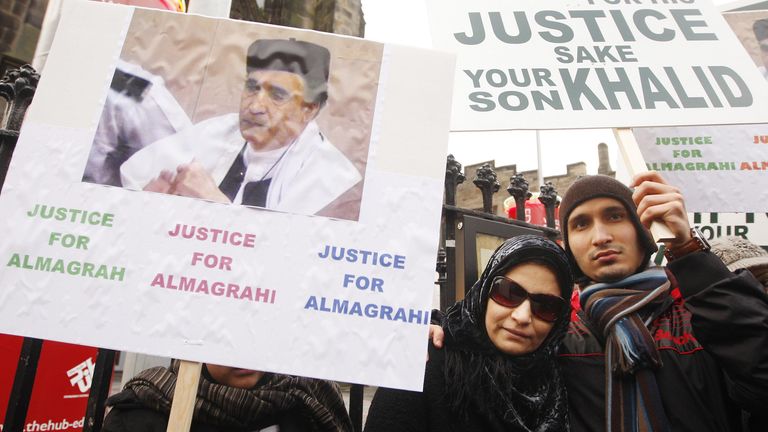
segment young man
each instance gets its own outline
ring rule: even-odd
[[[572,431],[741,431],[741,409],[755,411],[768,409],[768,295],[749,272],[731,273],[709,247],[697,231],[690,229],[682,195],[654,172],[639,174],[633,181],[634,192],[616,180],[603,176],[588,176],[576,181],[566,193],[559,208],[565,249],[572,260],[581,290],[579,310],[564,341],[560,357],[568,393]],[[663,223],[675,234],[675,240],[666,244],[667,268],[648,268],[647,264],[656,247],[647,229],[652,220]]]

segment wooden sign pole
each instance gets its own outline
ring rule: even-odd
[[[624,164],[627,168],[630,176],[634,176],[638,173],[648,171],[636,140],[630,128],[614,128],[613,130],[621,153]],[[664,223],[657,222],[653,222],[650,228],[651,233],[656,242],[670,241],[674,240],[675,236]]]
[[[190,429],[202,367],[202,363],[181,360],[180,364],[169,417],[167,432],[188,432]]]
[[[190,429],[202,367],[202,363],[181,360],[168,423],[167,432],[188,432]],[[192,1],[187,12],[214,17],[229,17],[232,0]]]

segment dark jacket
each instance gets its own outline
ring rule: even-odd
[[[102,432],[166,432],[168,423],[168,414],[164,414],[142,405],[132,390],[126,389],[110,398],[110,404],[114,404],[106,417],[102,428]],[[285,415],[279,419],[266,419],[263,428],[278,424],[280,432],[302,432],[312,430],[310,424],[304,424],[297,412],[297,415]],[[189,432],[254,432],[260,429],[240,429],[222,428],[199,422],[193,421]]]
[[[464,417],[451,408],[446,398],[446,385],[444,373],[445,351],[436,349],[430,344],[429,353],[429,360],[426,367],[423,392],[417,392],[384,388],[378,388],[371,404],[364,430],[368,432],[458,432],[510,432],[503,424],[492,419],[485,419],[472,411]]]
[[[768,410],[768,295],[749,272],[731,273],[713,253],[698,252],[670,263],[667,269],[672,276],[674,303],[649,326],[664,365],[655,373],[663,406],[673,431],[712,432],[741,431],[741,408],[750,411]],[[604,432],[605,404],[605,363],[602,343],[592,330],[584,315],[580,312],[577,319],[572,321],[559,358],[568,393],[572,431]]]

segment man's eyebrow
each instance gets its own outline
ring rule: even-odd
[[[281,85],[272,83],[267,79],[260,79],[252,77],[247,77],[246,84],[255,84],[263,86],[266,84],[266,87],[283,91],[290,93],[288,89]]]
[[[619,205],[613,205],[607,207],[602,210],[603,213],[611,213],[622,212],[626,213],[627,209],[623,206]]]
[[[583,221],[589,217],[585,214],[582,214],[578,213],[570,216],[568,222],[569,225],[573,223],[579,222]]]
[[[626,211],[628,210],[621,205],[611,205],[613,206],[609,206],[603,209],[603,211]]]

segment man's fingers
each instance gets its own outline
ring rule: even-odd
[[[640,202],[645,198],[649,196],[669,194],[677,194],[682,201],[682,195],[680,191],[677,187],[662,183],[648,181],[644,181],[636,187],[633,193],[632,198],[635,204],[639,206]]]
[[[637,213],[641,222],[645,227],[650,228],[652,222],[657,221],[666,225],[676,238],[667,245],[672,246],[690,239],[690,228],[685,207],[684,197],[678,188],[669,184],[656,172],[647,172],[636,175],[632,183],[635,188],[632,198],[637,206]]]
[[[167,170],[162,170],[160,173],[159,178],[169,183],[172,183],[174,179],[174,175],[171,171]]]
[[[649,228],[652,222],[658,221],[664,224],[675,237],[666,244],[669,248],[686,242],[690,237],[690,227],[682,201],[666,200],[659,200],[660,203],[644,207],[651,197],[646,197],[642,204],[644,209],[638,212],[641,224]]]
[[[664,184],[668,184],[664,178],[656,171],[647,171],[636,174],[633,178],[630,187],[636,187],[645,182],[651,182]]]
[[[177,173],[181,174],[182,172],[186,172],[197,169],[203,169],[202,164],[201,164],[193,158],[190,162],[178,165],[177,168]]]
[[[670,210],[675,210],[674,213],[677,216],[685,216],[685,208],[683,198],[681,194],[677,192],[670,192],[662,194],[645,195],[637,205],[637,212],[642,221],[649,210],[657,206],[668,204],[671,205]],[[658,217],[659,213],[658,208],[651,213]]]
[[[142,190],[146,191],[162,193],[172,193],[170,191],[171,187],[171,183],[162,177],[162,173],[158,178],[153,179],[144,186]]]
[[[644,226],[649,227],[653,221],[665,222],[671,216],[680,217],[684,214],[681,210],[679,203],[673,201],[659,200],[659,202],[651,205],[647,205],[642,212],[638,209],[638,213],[641,222]],[[645,200],[641,205],[647,202]]]

